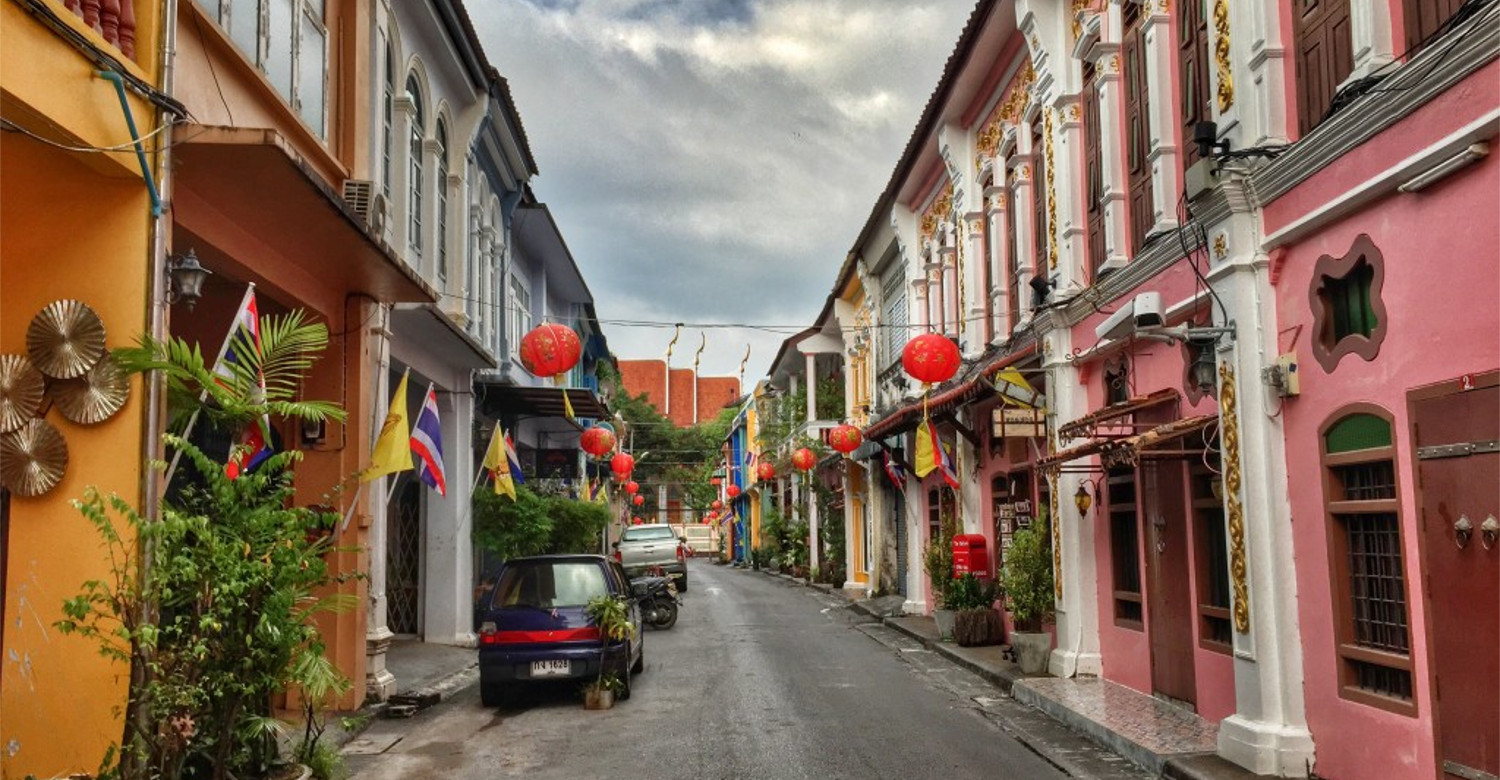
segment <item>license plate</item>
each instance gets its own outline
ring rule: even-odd
[[[531,677],[566,676],[570,674],[571,670],[570,662],[566,660],[532,661],[531,668]]]

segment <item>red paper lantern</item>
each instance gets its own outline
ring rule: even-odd
[[[775,478],[775,465],[769,462],[760,462],[757,467],[757,474],[759,479],[765,481],[769,481]]]
[[[618,453],[611,460],[611,470],[617,480],[623,481],[628,479],[633,470],[634,462],[633,456],[625,453]]]
[[[741,489],[736,485],[730,484],[732,485],[727,486],[725,490],[726,495],[731,499],[737,498],[741,494]]]
[[[640,525],[644,524],[644,520],[639,517],[635,517],[631,520],[633,525]]]
[[[616,443],[616,439],[613,433],[607,429],[598,427],[590,427],[581,434],[580,445],[583,450],[590,455],[597,458],[605,455],[614,449]]]
[[[579,362],[582,346],[578,335],[570,328],[561,324],[547,323],[534,329],[521,338],[519,353],[523,366],[531,373],[539,377],[552,377],[569,371]]]
[[[717,512],[721,510],[723,506],[722,501],[716,499],[710,505],[713,510]]]
[[[795,468],[804,471],[812,470],[816,462],[816,457],[812,450],[805,448],[800,448],[793,453],[792,458],[792,462]]]
[[[828,435],[829,444],[835,451],[845,454],[852,452],[859,447],[863,440],[862,432],[855,426],[845,424],[832,429]]]
[[[721,478],[717,477],[713,477],[710,481],[711,485],[716,487],[722,484]]]
[[[902,352],[902,363],[904,371],[915,379],[928,384],[941,383],[953,377],[958,370],[961,360],[957,345],[949,338],[933,333],[918,336],[907,343]]]
[[[711,522],[711,518],[706,516],[701,520],[702,524],[708,524]]]
[[[639,490],[639,485],[636,481],[632,480],[624,484],[624,489],[628,494],[635,495]]]
[[[645,502],[645,496],[641,495],[635,495],[632,500],[632,503],[636,506],[642,506]]]

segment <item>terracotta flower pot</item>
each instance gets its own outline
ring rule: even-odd
[[[585,690],[585,708],[589,710],[600,710],[612,708],[614,701],[614,691],[607,689],[602,689],[590,688]]]

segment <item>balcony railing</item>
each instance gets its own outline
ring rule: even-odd
[[[65,7],[83,20],[84,24],[93,29],[128,57],[135,59],[135,49],[136,20],[132,0],[64,0]]]

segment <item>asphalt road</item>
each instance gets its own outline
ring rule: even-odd
[[[537,689],[499,711],[481,707],[474,687],[407,721],[376,721],[361,737],[395,742],[378,755],[347,757],[356,780],[427,778],[765,778],[769,779],[896,778],[1059,778],[1067,776],[998,728],[986,715],[984,703],[1000,693],[913,643],[889,642],[884,629],[848,610],[836,597],[765,575],[695,561],[680,620],[672,630],[645,632],[646,671],[634,679],[633,697],[606,711],[585,711],[576,683]]]

